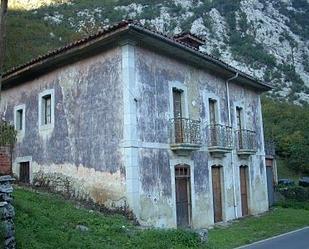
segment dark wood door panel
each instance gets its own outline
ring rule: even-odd
[[[240,186],[241,198],[242,216],[246,216],[249,214],[248,201],[248,195],[247,178],[247,167],[240,167]]]
[[[214,216],[214,220],[215,222],[219,222],[222,221],[222,197],[221,172],[221,168],[219,167],[212,167],[212,178],[213,196],[213,202]]]

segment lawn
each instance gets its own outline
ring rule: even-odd
[[[74,202],[68,201],[57,195],[40,192],[34,192],[26,189],[16,188],[14,193],[16,213],[16,219],[15,219],[18,248],[22,249],[47,248],[75,248],[136,248],[134,249],[143,248],[171,248],[175,249],[179,248],[196,248],[200,249],[213,248],[230,248],[282,233],[288,231],[309,225],[309,210],[276,207],[270,212],[260,217],[251,217],[239,220],[232,223],[226,227],[217,227],[209,231],[210,240],[208,244],[202,244],[194,233],[181,230],[163,230],[149,229],[147,230],[134,226],[132,222],[120,215],[103,214],[82,208]],[[89,231],[81,231],[75,228],[78,225],[83,225],[88,227]]]

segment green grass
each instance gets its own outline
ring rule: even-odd
[[[209,235],[210,237],[210,243],[217,246],[214,248],[233,248],[241,245],[250,243],[286,232],[302,227],[309,226],[309,211],[307,210],[289,208],[275,207],[272,211],[260,217],[252,217],[234,222],[232,226],[225,228],[216,228],[210,231]]]
[[[36,193],[31,191],[17,188],[14,194],[16,213],[16,233],[18,248],[32,249],[37,248],[42,248],[46,249],[51,248],[114,248],[198,248],[208,248],[201,245],[196,235],[190,232],[179,230],[142,230],[135,226],[123,216],[119,215],[106,215],[95,212],[91,212],[82,208],[76,208],[75,202],[65,201],[61,196],[44,193]],[[90,231],[84,232],[75,229],[78,224],[87,226]]]
[[[146,248],[174,248],[172,249],[189,248],[203,249],[210,248],[230,248],[282,233],[288,231],[309,225],[309,211],[307,210],[277,207],[270,212],[260,217],[251,217],[233,222],[227,227],[217,227],[209,231],[210,240],[208,244],[204,244],[200,243],[198,237],[192,232],[180,230],[164,230],[152,229],[144,230],[135,226],[123,216],[117,214],[113,215],[94,212],[81,208],[74,202],[65,200],[61,197],[57,195],[40,192],[34,192],[26,189],[16,188],[14,193],[16,213],[16,219],[15,219],[18,248],[32,249],[37,248],[63,248],[67,249],[72,248]],[[75,229],[78,224],[87,226],[90,231],[84,232]]]

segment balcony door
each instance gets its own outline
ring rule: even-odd
[[[242,108],[240,107],[236,107],[236,117],[237,127],[238,133],[237,131],[238,139],[238,143],[239,149],[242,149],[243,147],[243,142],[242,129],[243,131],[242,117],[243,113],[242,112]]]
[[[178,143],[183,143],[184,138],[184,134],[182,118],[183,118],[182,97],[183,93],[181,90],[174,88],[173,89],[173,104],[174,114],[175,132],[175,142]]]
[[[218,135],[217,126],[218,122],[217,111],[217,101],[213,99],[209,99],[209,115],[210,133],[211,145],[213,146],[217,146],[218,144]]]

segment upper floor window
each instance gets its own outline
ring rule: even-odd
[[[22,120],[23,114],[23,109],[20,109],[16,111],[16,125],[15,123],[16,130],[22,130],[23,128],[23,118]]]
[[[19,105],[14,108],[14,126],[18,133],[24,132],[25,128],[25,105]]]
[[[209,117],[210,121],[209,119],[210,124],[216,124],[218,123],[217,106],[217,101],[215,99],[209,98]]]
[[[39,98],[39,126],[42,127],[50,128],[53,126],[54,122],[54,90],[52,89],[40,93]]]
[[[42,102],[42,123],[43,125],[50,124],[51,122],[51,95],[49,94],[44,96],[43,95]]]
[[[174,118],[181,118],[183,117],[182,104],[182,92],[184,91],[174,88],[173,89],[173,104],[174,114]]]
[[[237,128],[238,130],[242,130],[243,128],[243,108],[237,106],[236,109],[236,120]]]

